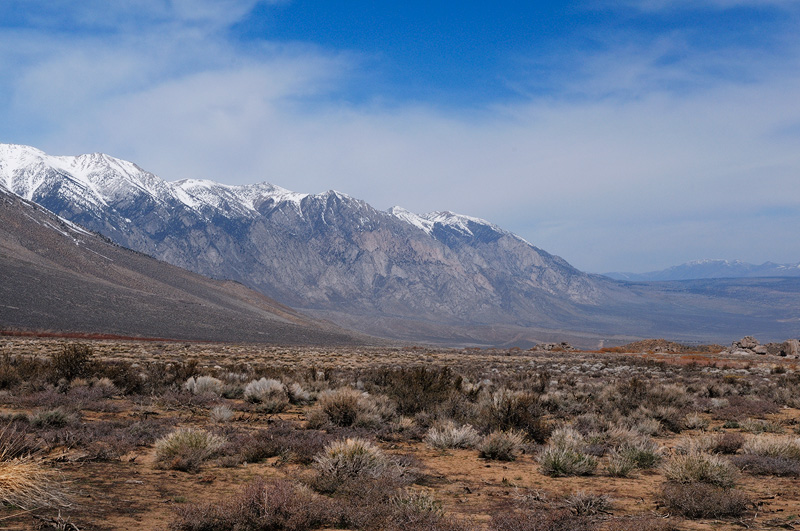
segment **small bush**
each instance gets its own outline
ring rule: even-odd
[[[633,460],[626,456],[618,453],[615,451],[609,455],[608,462],[606,466],[607,474],[613,477],[629,477],[631,474],[637,467]]]
[[[44,429],[51,428],[62,428],[67,426],[76,422],[76,418],[74,414],[68,413],[62,409],[56,407],[56,409],[40,411],[31,416],[30,423],[32,427]]]
[[[224,385],[222,381],[216,378],[209,376],[198,376],[197,378],[193,377],[188,378],[184,385],[184,389],[193,394],[212,394],[219,397],[223,391]]]
[[[680,483],[668,482],[662,488],[660,499],[661,503],[671,511],[689,518],[706,518],[739,517],[752,505],[752,501],[742,492],[734,489],[727,489],[704,483]]]
[[[593,473],[596,468],[598,463],[595,458],[579,451],[573,447],[562,445],[549,445],[539,454],[538,459],[541,473],[552,477],[575,476],[589,475]]]
[[[721,420],[734,421],[739,421],[751,417],[763,417],[769,414],[773,414],[779,410],[779,405],[772,401],[738,396],[730,396],[728,399],[729,405],[714,411],[714,417]]]
[[[763,435],[749,438],[742,444],[742,453],[747,454],[800,460],[800,438],[794,437],[786,437],[770,435]]]
[[[544,442],[550,433],[550,429],[544,419],[545,409],[540,405],[538,396],[534,394],[510,390],[506,388],[501,388],[493,393],[484,397],[479,404],[480,410],[480,424],[483,429],[496,430],[523,430],[531,440],[540,443]]]
[[[483,458],[504,461],[514,461],[521,450],[525,442],[525,437],[522,432],[511,430],[506,431],[494,431],[486,436],[481,442],[479,446],[479,455]]]
[[[572,494],[564,498],[563,505],[576,515],[587,516],[595,515],[599,513],[607,513],[611,508],[612,503],[610,498],[606,495],[601,494],[587,493],[580,491]]]
[[[612,520],[608,525],[603,528],[604,531],[679,531],[674,518],[668,520],[663,518],[648,516],[634,516],[629,518],[621,518]]]
[[[0,506],[4,505],[18,507],[25,510],[30,510],[41,507],[62,506],[67,505],[67,498],[57,482],[53,473],[43,466],[41,462],[30,457],[21,457],[10,459],[4,459],[0,455]]]
[[[331,442],[332,436],[316,430],[297,430],[287,423],[277,423],[266,430],[261,430],[248,434],[233,441],[229,444],[229,448],[239,456],[239,462],[254,463],[270,457],[281,456],[286,459],[305,464],[311,464],[315,456],[323,451],[325,446]]]
[[[210,412],[210,417],[213,422],[218,423],[224,423],[230,421],[233,416],[233,412],[231,408],[225,405],[221,405],[213,408]]]
[[[448,421],[437,427],[430,428],[425,437],[426,444],[434,448],[440,449],[459,448],[474,448],[481,439],[478,433],[471,425],[457,426],[451,421]]]
[[[229,501],[213,504],[195,504],[180,506],[176,509],[177,517],[169,526],[174,531],[258,531],[274,530],[303,531],[332,526],[335,521],[337,511],[332,501],[315,493],[306,487],[289,481],[266,482],[262,479],[256,479],[245,487],[239,494]]]
[[[746,439],[739,433],[731,432],[727,432],[717,436],[714,441],[711,451],[715,453],[728,454],[735,454],[743,445]]]
[[[589,517],[577,515],[567,509],[557,509],[546,508],[539,510],[508,510],[493,514],[491,520],[490,529],[494,531],[594,531],[599,528],[599,524],[592,521]]]
[[[737,470],[729,461],[714,455],[702,454],[693,454],[689,455],[676,455],[663,465],[662,472],[669,481],[676,483],[703,483],[729,489],[734,486],[739,475]]]
[[[51,373],[50,378],[53,383],[56,383],[62,379],[69,382],[76,378],[90,376],[92,367],[93,350],[90,345],[76,343],[64,344],[61,350],[52,354],[50,360],[50,365]]]
[[[353,481],[386,478],[399,478],[405,472],[402,465],[392,460],[384,454],[382,450],[367,440],[356,438],[335,441],[327,445],[321,453],[314,458],[313,466],[318,475],[315,483],[318,489],[324,492],[333,492],[344,483]]]
[[[656,466],[661,460],[661,455],[658,447],[656,443],[648,439],[640,439],[624,444],[615,450],[617,453],[633,462],[637,469],[650,469]]]
[[[779,425],[769,421],[761,419],[754,419],[748,418],[739,422],[739,426],[742,431],[755,434],[767,433],[778,434],[783,432],[783,428]]]
[[[202,463],[219,452],[226,443],[225,438],[210,433],[206,431],[189,428],[175,430],[155,443],[157,467],[185,471],[196,471]]]
[[[373,396],[348,387],[343,387],[337,389],[323,392],[319,395],[316,403],[309,413],[308,418],[308,424],[310,428],[322,428],[329,424],[342,427],[354,426],[369,427],[377,427],[383,422],[389,421],[394,415],[395,409],[385,396]]]
[[[290,401],[285,387],[279,380],[262,378],[259,380],[254,380],[247,384],[244,390],[244,396],[248,401],[259,404],[261,410],[267,413],[277,413],[284,410]]]
[[[800,477],[800,461],[788,458],[763,455],[747,454],[749,455],[739,455],[731,457],[731,462],[742,471],[754,475],[771,475],[785,477]]]
[[[301,385],[295,382],[287,386],[287,391],[289,399],[292,404],[306,404],[311,402],[312,398],[311,393],[303,389]]]
[[[412,416],[424,410],[431,412],[435,410],[439,404],[443,403],[459,389],[462,379],[458,376],[448,367],[434,368],[421,367],[395,369],[381,369],[369,377],[385,393],[396,402],[398,413],[408,416]]]
[[[691,430],[695,429],[700,430],[706,430],[709,426],[710,423],[708,419],[704,417],[697,413],[690,413],[685,417],[684,424],[685,428]]]

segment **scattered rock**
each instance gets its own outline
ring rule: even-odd
[[[751,336],[746,336],[738,341],[734,342],[732,346],[739,349],[749,350],[759,346],[758,340]]]
[[[745,336],[742,340],[734,341],[728,351],[731,355],[741,355],[743,356],[756,354],[761,355],[769,355],[796,358],[800,357],[800,340],[796,339],[790,339],[781,343],[768,343],[761,346],[756,339],[751,336]]]
[[[780,355],[794,358],[798,358],[800,355],[800,340],[796,339],[791,339],[783,342]]]

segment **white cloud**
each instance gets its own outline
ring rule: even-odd
[[[297,45],[236,46],[217,36],[219,28],[244,15],[255,4],[251,0],[225,3],[226,13],[217,12],[222,3],[173,2],[142,0],[149,15],[172,25],[173,31],[124,31],[110,38],[100,35],[71,38],[22,32],[0,34],[0,48],[11,51],[0,58],[1,91],[12,95],[1,130],[5,141],[35,140],[36,146],[57,154],[102,151],[131,160],[169,180],[198,176],[235,184],[267,180],[297,191],[314,192],[335,188],[384,208],[398,204],[418,212],[446,208],[487,218],[521,234],[527,240],[588,270],[655,269],[693,258],[716,257],[797,262],[796,250],[787,245],[800,222],[800,157],[792,131],[800,121],[799,81],[796,50],[787,49],[782,55],[680,54],[684,43],[677,34],[648,46],[611,45],[609,51],[579,58],[584,64],[561,81],[561,95],[490,106],[471,116],[422,104],[349,104],[332,96],[359,71],[358,57]]]

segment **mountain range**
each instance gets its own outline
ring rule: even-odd
[[[89,333],[135,337],[291,344],[352,344],[368,342],[369,338],[360,337],[324,322],[307,317],[238,283],[213,280],[119,246],[11,193],[0,182],[0,330],[11,331],[33,330],[60,333]]]
[[[800,276],[800,263],[794,264],[780,264],[768,262],[758,265],[736,260],[705,259],[692,261],[662,270],[643,273],[630,273],[616,272],[606,273],[603,275],[617,280],[649,282],[656,281],[688,280],[701,279],[726,278],[790,277]]]
[[[73,157],[56,157],[27,146],[0,144],[0,186],[90,231],[94,231],[123,246],[208,277],[236,281],[302,313],[353,330],[395,339],[466,344],[524,344],[557,339],[588,345],[657,336],[689,340],[717,340],[752,332],[775,340],[800,334],[800,279],[776,283],[743,280],[744,287],[700,282],[655,285],[623,282],[581,272],[563,260],[486,221],[446,211],[419,215],[396,206],[384,212],[342,193],[299,194],[268,183],[232,186],[201,180],[167,182],[132,163],[98,153]]]

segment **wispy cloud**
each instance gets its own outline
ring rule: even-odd
[[[356,51],[327,50],[303,43],[240,43],[228,39],[224,30],[253,10],[256,1],[203,2],[143,0],[133,3],[91,2],[35,2],[24,26],[0,31],[0,95],[9,99],[0,117],[1,140],[30,143],[59,155],[97,150],[128,158],[170,180],[197,176],[236,184],[266,180],[297,190],[313,192],[336,188],[385,208],[397,203],[415,211],[450,209],[484,217],[516,231],[530,241],[589,270],[655,269],[693,258],[716,257],[797,262],[796,251],[785,244],[800,216],[756,216],[772,209],[800,212],[800,157],[793,134],[800,120],[798,42],[777,50],[742,47],[699,49],[680,30],[665,32],[645,43],[639,34],[611,34],[590,50],[560,51],[538,61],[549,72],[546,80],[514,78],[528,96],[469,109],[443,108],[434,103],[396,101],[383,105],[380,92],[356,105],[340,95],[356,80],[371,81]],[[85,32],[46,31],[63,14]]]

